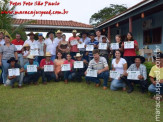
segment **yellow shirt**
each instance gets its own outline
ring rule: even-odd
[[[160,68],[155,65],[156,66],[153,66],[149,74],[149,76],[157,79],[158,80],[162,80],[163,78],[163,67],[161,68]]]

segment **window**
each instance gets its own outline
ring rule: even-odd
[[[162,32],[162,27],[160,27],[156,28],[147,30],[144,31],[144,42],[143,43],[144,45],[149,44],[160,44],[162,39],[161,40],[162,34],[161,36]]]

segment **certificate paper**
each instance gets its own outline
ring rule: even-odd
[[[61,71],[70,71],[71,70],[70,65],[71,64],[62,64],[61,67]]]
[[[44,65],[44,72],[53,72],[54,70],[54,65]]]
[[[8,69],[9,76],[20,76],[20,69],[18,68],[14,68],[12,69]]]
[[[92,77],[97,77],[97,70],[89,69],[87,71],[87,75],[85,76]]]
[[[30,55],[37,56],[39,55],[39,53],[38,49],[32,49],[34,50],[30,50]]]
[[[77,47],[78,48],[85,48],[85,43],[80,43],[82,44],[78,44]]]
[[[134,47],[134,41],[126,41],[128,42],[124,42],[124,49],[133,49]]]
[[[83,61],[75,61],[74,64],[74,68],[84,68],[84,64]]]
[[[120,77],[120,73],[119,73],[116,71],[110,71],[110,78],[114,79],[118,79]]]
[[[112,50],[116,50],[119,49],[119,43],[111,43],[111,46]]]
[[[73,40],[69,43],[73,46],[73,45],[77,45],[78,43],[78,41],[77,40]]]
[[[94,49],[94,45],[86,45],[86,51],[93,51]]]
[[[37,65],[27,65],[27,72],[37,72]]]
[[[99,49],[102,50],[107,50],[107,43],[99,43]]]
[[[21,45],[15,45],[15,46],[17,50],[17,51],[21,51],[23,46]]]
[[[140,71],[127,71],[128,74],[127,79],[134,80],[139,80],[138,77],[140,75]]]

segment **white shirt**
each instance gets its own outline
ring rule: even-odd
[[[52,56],[53,55],[56,55],[56,49],[58,45],[58,40],[56,43],[54,38],[53,41],[49,38],[45,40],[46,50],[46,52],[50,52]]]
[[[121,74],[125,73],[124,72],[124,70],[123,65],[127,63],[125,59],[121,58],[120,59],[120,60],[117,65],[116,60],[117,59],[113,59],[112,62],[112,64],[115,69],[115,71],[116,71]]]
[[[61,37],[60,40],[57,36],[54,40],[57,45],[58,45],[61,40],[63,39]]]
[[[45,42],[44,39],[41,43],[38,39],[38,46],[39,52],[39,56],[44,56],[44,46]]]
[[[23,56],[28,56],[29,51],[26,50],[26,52],[25,50]]]
[[[25,44],[29,44],[30,46],[31,48],[31,46],[36,44],[37,45],[38,45],[38,41],[34,40],[33,43],[30,39],[25,41],[23,47]]]
[[[107,37],[103,35],[102,34],[98,40],[98,37],[95,37],[95,40],[99,41],[99,43],[102,43],[102,37]],[[108,38],[106,41],[107,42],[109,42]]]
[[[4,45],[5,44],[5,40],[3,38],[0,42],[0,46]]]

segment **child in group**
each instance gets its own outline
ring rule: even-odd
[[[30,53],[30,45],[29,44],[25,44],[23,48],[24,48],[23,56],[24,60],[24,66],[28,61],[28,59],[27,58]]]

